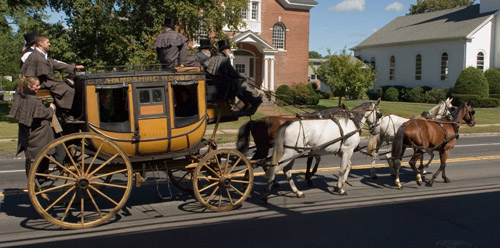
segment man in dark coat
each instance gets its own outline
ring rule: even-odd
[[[211,44],[210,39],[200,39],[200,46],[198,47],[199,51],[194,55],[202,67],[206,70],[206,62],[211,56],[211,48],[212,48]]]
[[[206,70],[210,77],[212,77],[217,82],[229,84],[236,96],[244,103],[244,107],[240,110],[239,115],[251,115],[255,113],[258,107],[262,102],[262,98],[255,89],[246,82],[246,78],[240,75],[234,68],[231,63],[230,57],[232,56],[231,47],[228,40],[220,40],[218,43],[218,47],[219,53],[215,56],[211,58],[206,62],[207,66]]]
[[[37,35],[36,40],[36,48],[26,60],[21,69],[21,75],[28,77],[36,77],[40,80],[41,88],[44,89],[49,89],[54,98],[55,102],[58,107],[69,111],[72,107],[74,95],[74,89],[62,81],[54,74],[54,70],[71,74],[75,74],[75,69],[83,69],[83,65],[71,65],[48,57],[48,52],[51,46],[49,38],[43,35]]]
[[[36,31],[34,31],[24,34],[25,44],[23,47],[21,59],[21,67],[27,59],[35,49],[36,45],[35,39],[38,34]]]
[[[9,114],[19,123],[18,138],[18,143],[17,154],[18,154],[24,151],[26,160],[26,168],[28,173],[31,160],[36,158],[37,154],[48,144],[54,140],[54,133],[50,125],[50,121],[54,113],[56,107],[52,102],[48,108],[43,104],[42,100],[35,95],[40,87],[39,80],[35,77],[23,77],[20,81],[18,92],[14,95],[14,102]]]
[[[182,66],[186,62],[187,56],[187,38],[173,30],[173,20],[169,18],[165,18],[163,26],[163,31],[156,39],[153,45],[153,48],[156,49],[158,60],[160,61],[163,70],[171,71],[175,71],[175,66]]]

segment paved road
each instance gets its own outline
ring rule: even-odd
[[[357,153],[353,158],[354,167],[346,187],[348,195],[343,197],[331,192],[337,178],[331,174],[335,172],[339,159],[335,157],[323,157],[322,170],[314,179],[315,187],[309,189],[300,173],[296,176],[298,187],[304,190],[306,198],[297,198],[290,194],[288,185],[281,175],[281,187],[275,188],[267,206],[261,203],[260,196],[264,186],[263,177],[257,177],[253,193],[241,208],[230,212],[214,213],[201,208],[193,197],[174,190],[174,200],[160,200],[153,184],[134,189],[126,206],[109,224],[86,230],[63,230],[49,224],[34,211],[26,194],[21,192],[26,183],[21,160],[0,160],[0,187],[2,191],[0,209],[0,246],[53,247],[161,247],[169,246],[184,247],[378,247],[433,247],[440,240],[460,240],[469,242],[479,247],[500,247],[500,153],[500,139],[496,137],[461,137],[449,160],[447,173],[452,183],[446,184],[439,178],[433,187],[418,187],[408,167],[402,173],[403,190],[396,190],[386,167],[378,168],[379,180],[370,179],[367,158]],[[303,167],[303,161],[297,161],[296,169]],[[435,170],[437,164],[432,164],[430,170]],[[162,189],[166,192],[166,185],[161,185]]]

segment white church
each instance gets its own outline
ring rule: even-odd
[[[384,85],[402,85],[409,88],[420,86],[429,86],[433,88],[448,88],[453,87],[462,70],[470,66],[475,67],[484,71],[491,67],[500,69],[500,0],[480,0],[480,4],[470,6],[420,14],[398,17],[353,48],[354,55],[372,65],[378,73],[373,88],[377,88]]]

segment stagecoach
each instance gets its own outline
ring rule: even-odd
[[[89,71],[75,78],[75,99],[71,115],[76,118],[61,122],[62,130],[58,138],[46,146],[32,163],[28,177],[28,192],[31,202],[38,213],[51,223],[70,229],[88,228],[101,224],[114,216],[125,204],[134,185],[138,187],[145,182],[146,172],[166,171],[173,184],[186,191],[192,191],[199,202],[207,208],[216,211],[232,210],[243,203],[251,191],[253,182],[252,166],[246,156],[234,149],[218,149],[214,138],[219,122],[238,120],[238,116],[232,111],[226,86],[206,81],[204,72],[170,72],[150,70],[127,70],[107,72]],[[204,139],[208,123],[215,125],[213,138]]]

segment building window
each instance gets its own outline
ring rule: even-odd
[[[477,55],[477,69],[480,69],[482,72],[484,69],[484,54],[483,52],[479,52]]]
[[[396,57],[392,56],[390,58],[390,76],[389,80],[395,80],[395,58]]]
[[[375,65],[376,67],[376,62],[374,57],[372,57],[370,63],[370,64],[372,68],[372,70],[375,70],[376,69]]]
[[[447,80],[448,78],[448,54],[446,52],[441,55],[441,80]]]
[[[415,80],[421,80],[422,68],[422,56],[419,54],[417,54],[416,57],[415,76]]]
[[[235,69],[238,73],[243,74],[247,71],[246,70],[245,64],[235,64]]]
[[[273,27],[272,40],[274,48],[275,47],[279,49],[285,49],[285,28],[283,24],[281,23],[276,23]]]
[[[255,21],[259,20],[258,19],[259,3],[257,2],[251,2],[251,11],[250,15],[251,13],[250,19]]]
[[[241,13],[242,15],[242,19],[247,19],[247,9],[245,8],[243,8]]]

